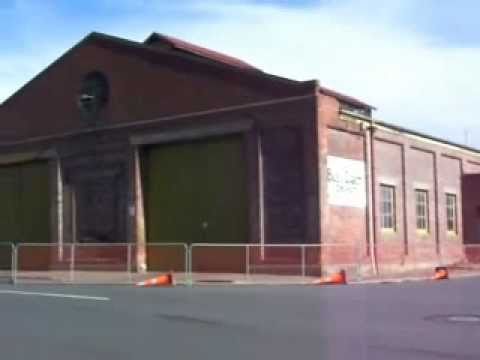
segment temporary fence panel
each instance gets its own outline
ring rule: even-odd
[[[145,247],[146,255],[146,266],[145,271],[141,271],[141,268],[137,262],[138,255],[137,247],[133,245],[132,252],[133,255],[132,260],[132,269],[135,281],[142,280],[171,272],[176,283],[185,283],[188,281],[187,276],[188,275],[189,251],[188,245],[184,243],[147,243]]]
[[[430,276],[434,268],[440,265],[441,261],[434,241],[430,239],[421,239],[409,242],[407,247],[403,241],[391,240],[381,240],[376,243],[375,250],[378,272],[378,277],[383,278],[413,278]]]
[[[149,243],[143,246],[128,243],[106,244],[54,244],[24,243],[20,244],[0,243],[0,278],[6,281],[15,280],[20,283],[67,283],[130,284],[170,272],[177,283],[203,282],[272,283],[308,283],[344,269],[349,282],[361,280],[396,277],[431,277],[436,266],[447,266],[453,276],[480,275],[480,245],[465,245],[452,242],[439,253],[427,243],[411,244],[407,253],[402,246],[392,243],[378,243],[375,248],[377,260],[378,274],[374,273],[368,248],[359,248],[351,244],[332,243],[324,244],[232,244],[198,243],[189,246],[183,243]]]
[[[125,272],[127,271],[128,250],[129,244],[94,244],[83,243],[74,245],[74,271],[86,271]]]
[[[127,243],[78,243],[73,245],[73,261],[71,265],[73,276],[72,280],[76,283],[104,283],[108,284],[125,283],[130,282],[130,271],[129,256],[131,244]]]
[[[412,272],[414,269],[414,255],[407,256],[403,242],[394,240],[385,240],[379,239],[375,245],[375,252],[376,264],[378,271],[378,275],[382,277],[390,277],[397,273],[406,271],[408,266]]]
[[[300,276],[304,276],[306,272],[306,260],[305,247],[294,245],[276,245],[263,246],[255,244],[251,244],[247,246],[248,254],[248,273],[251,275],[271,275]]]
[[[188,260],[188,248],[187,244],[177,243],[149,243],[146,245],[147,261],[147,272],[171,271],[172,272],[187,272],[188,270],[187,266]]]
[[[16,281],[22,283],[71,283],[94,284],[117,284],[132,283],[160,273],[173,272],[180,282],[186,281],[188,269],[188,246],[182,243],[170,244],[163,243],[159,244],[150,243],[145,247],[138,247],[134,244],[124,243],[80,243],[59,245],[55,244],[23,243],[17,245],[13,252],[4,255],[0,246],[0,260],[9,256],[14,265]],[[147,264],[146,268],[139,265],[139,251],[146,251]]]
[[[357,279],[359,266],[357,250],[354,246],[347,244],[221,244],[191,244],[190,261],[191,274],[193,282],[238,282],[261,283],[307,283],[319,277],[324,276],[336,271],[345,270],[350,278]]]
[[[446,239],[449,241],[445,241],[440,248],[440,260],[442,266],[450,266],[454,267],[458,265],[468,263],[467,255],[468,255],[467,249],[472,248],[470,249],[480,248],[480,245],[466,245],[458,239]]]
[[[190,246],[190,255],[189,266],[191,279],[193,282],[212,281],[222,281],[228,282],[236,280],[242,280],[247,275],[248,257],[247,245],[243,244],[207,244],[197,243]]]
[[[16,245],[15,254],[15,274],[16,282],[41,283],[49,282],[60,283],[67,283],[73,281],[73,270],[72,266],[73,260],[73,248],[72,244],[66,244],[62,245],[51,243],[23,243]]]
[[[454,247],[452,243],[449,251],[443,254],[442,259],[445,266],[447,266],[450,272],[451,276],[467,276],[480,275],[480,244],[468,244]]]
[[[320,245],[317,251],[320,251],[320,267],[321,271],[320,275],[327,276],[332,273],[344,270],[347,275],[347,279],[349,279],[357,281],[361,279],[361,267],[369,263],[364,261],[365,257],[363,253],[363,249],[356,244],[348,243],[326,243]],[[312,247],[312,251],[315,251],[315,247]]]

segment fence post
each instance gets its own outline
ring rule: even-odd
[[[442,257],[443,253],[441,247],[440,248],[437,256],[438,258],[437,263],[439,264],[435,266],[444,266],[448,265],[444,262],[443,255]]]
[[[362,247],[360,243],[356,242],[354,249],[355,253],[355,257],[356,265],[355,263],[356,272],[355,270],[356,274],[357,282],[360,282],[362,278],[362,255],[361,251]]]
[[[127,243],[127,273],[128,281],[130,282],[132,281],[131,256],[131,243]]]
[[[18,260],[17,249],[16,245],[12,243],[11,246],[12,251],[11,256],[12,257],[11,262],[11,276],[12,284],[15,285],[17,281],[17,266]]]
[[[306,246],[307,245],[303,244],[301,246],[301,273],[303,278],[307,277],[306,276],[306,263],[305,254]]]
[[[246,244],[246,249],[245,261],[246,261],[245,265],[245,269],[247,278],[251,277],[250,276],[250,244]]]
[[[185,282],[188,283],[189,273],[189,256],[188,245],[184,243],[183,242],[184,256],[184,272]]]
[[[185,244],[187,255],[188,260],[187,263],[187,277],[186,281],[188,286],[193,286],[193,254],[192,256],[194,244]]]
[[[70,256],[70,282],[74,283],[74,277],[75,259],[75,243],[71,243]]]

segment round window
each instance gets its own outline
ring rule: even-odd
[[[83,79],[79,95],[78,96],[78,105],[83,115],[88,119],[96,119],[101,109],[105,107],[109,99],[109,85],[106,76],[99,72],[95,71],[87,74]]]

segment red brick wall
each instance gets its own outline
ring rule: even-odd
[[[366,209],[364,208],[338,206],[334,205],[329,205],[325,207],[326,225],[326,230],[324,242],[333,242],[353,244],[366,244],[367,240],[366,235],[367,231],[366,224]],[[356,160],[364,161],[364,139],[360,134],[332,129],[328,129],[328,135],[327,135],[329,150],[328,155],[336,156]]]
[[[406,192],[408,224],[408,236],[406,240],[408,245],[408,253],[412,262],[420,258],[435,258],[436,254],[437,230],[436,201],[435,164],[435,153],[418,148],[410,148],[406,153],[406,170],[407,174],[406,179]],[[428,191],[428,231],[418,230],[416,224],[416,212],[415,191],[418,190]]]
[[[423,265],[440,261],[449,262],[457,258],[461,252],[463,240],[462,202],[473,193],[473,185],[463,190],[469,192],[462,194],[461,181],[462,173],[480,173],[480,156],[471,151],[465,150],[377,125],[375,132],[374,149],[375,175],[375,205],[376,211],[375,222],[376,232],[377,262],[386,265]],[[338,103],[335,99],[322,95],[319,99],[319,141],[321,174],[326,166],[326,155],[333,155],[353,159],[363,159],[362,149],[363,137],[359,118],[340,114]],[[322,175],[324,185],[320,184],[322,242],[343,242],[352,239],[367,244],[366,219],[365,212],[350,208],[333,207],[327,204],[325,179]],[[380,230],[379,205],[379,185],[382,183],[395,186],[396,194],[396,230],[392,232]],[[416,225],[415,188],[428,189],[429,199],[429,231],[425,233],[417,232]],[[458,234],[447,233],[446,216],[446,193],[457,193],[458,223]],[[466,227],[472,222],[469,217]]]
[[[110,86],[110,100],[101,115],[102,120],[101,125],[108,125],[152,119],[168,115],[182,114],[269,99],[304,94],[308,92],[303,85],[283,82],[256,75],[220,67],[146,49],[142,50],[124,46],[114,46],[107,42],[87,42],[68,53],[5,103],[0,109],[0,118],[2,122],[2,132],[11,134],[10,139],[34,137],[74,131],[87,127],[78,110],[76,102],[82,79],[88,73],[94,70],[101,71],[107,76]]]
[[[441,155],[438,161],[439,166],[438,171],[438,182],[439,186],[438,203],[438,210],[439,237],[440,251],[443,258],[448,259],[456,256],[458,249],[464,241],[463,230],[463,215],[462,208],[463,198],[468,198],[473,195],[472,191],[467,191],[463,197],[462,189],[462,159],[458,156],[453,157]],[[447,231],[446,193],[451,193],[457,195],[457,234],[448,233]]]
[[[376,139],[374,143],[375,161],[374,175],[375,179],[376,200],[375,213],[377,256],[377,260],[379,264],[400,265],[404,262],[405,252],[405,217],[403,197],[404,197],[404,188],[402,176],[403,168],[403,147],[399,144]],[[381,221],[380,217],[381,213],[380,208],[381,197],[380,190],[381,185],[385,185],[394,186],[395,192],[395,212],[396,216],[395,223],[395,230],[385,229],[381,229]]]
[[[261,137],[264,171],[265,234],[265,243],[306,243],[305,230],[306,211],[305,184],[305,173],[303,163],[304,154],[302,145],[304,141],[302,132],[300,128],[282,127],[262,132]]]
[[[295,129],[298,139],[292,152],[285,152],[290,160],[282,162],[282,151],[277,151],[268,159],[267,168],[275,161],[282,166],[281,174],[273,174],[265,193],[272,198],[281,199],[282,216],[269,220],[269,233],[275,233],[275,241],[314,242],[318,239],[318,197],[316,159],[315,109],[314,82],[303,83],[279,79],[256,71],[243,71],[153,50],[103,41],[86,41],[61,58],[6,102],[0,109],[2,132],[12,132],[11,140],[20,140],[60,134],[58,138],[28,145],[28,151],[54,147],[63,159],[63,171],[67,183],[81,174],[93,177],[97,183],[107,165],[119,170],[129,183],[121,185],[123,190],[128,185],[130,193],[123,191],[116,197],[121,202],[117,210],[125,216],[127,206],[133,202],[132,173],[125,173],[131,164],[132,146],[129,141],[130,136],[181,130],[198,130],[201,125],[226,127],[231,122],[251,123],[248,149],[251,242],[258,241],[258,193],[258,175],[254,169],[258,167],[257,134],[269,134],[275,132],[272,128],[286,127]],[[110,101],[101,114],[101,121],[96,127],[131,124],[171,115],[188,114],[255,102],[308,95],[313,97],[293,102],[257,107],[246,107],[231,111],[206,113],[173,121],[156,121],[130,128],[119,128],[70,136],[63,134],[83,130],[96,130],[82,119],[76,101],[84,75],[94,70],[106,74],[110,84]],[[127,229],[122,225],[118,239],[135,239],[134,224]],[[279,206],[267,204],[266,214],[278,213]],[[25,151],[26,145],[12,147],[9,151]],[[291,218],[285,212],[294,208],[297,215]],[[292,148],[280,141],[278,150]],[[272,186],[280,179],[287,186]],[[288,176],[294,175],[295,184],[289,182]],[[124,216],[119,222],[131,221]],[[281,197],[287,193],[288,200]]]

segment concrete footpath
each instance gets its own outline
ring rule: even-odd
[[[21,271],[15,275],[17,284],[101,284],[110,285],[133,284],[163,274],[163,272],[131,273],[116,271],[77,271],[73,272],[65,271]],[[183,272],[177,272],[172,274],[176,284],[183,285],[197,284],[218,285],[303,285],[313,284],[320,277],[304,276],[295,276],[264,274],[255,274],[213,273],[194,273],[188,276]],[[347,283],[354,284],[394,283],[431,280],[434,274],[434,269],[393,275],[385,274],[376,276],[371,274],[347,274]],[[449,271],[451,279],[459,278],[480,277],[480,271],[476,269],[459,270],[455,269]],[[2,271],[0,275],[0,283],[10,283],[12,279],[11,271]]]

